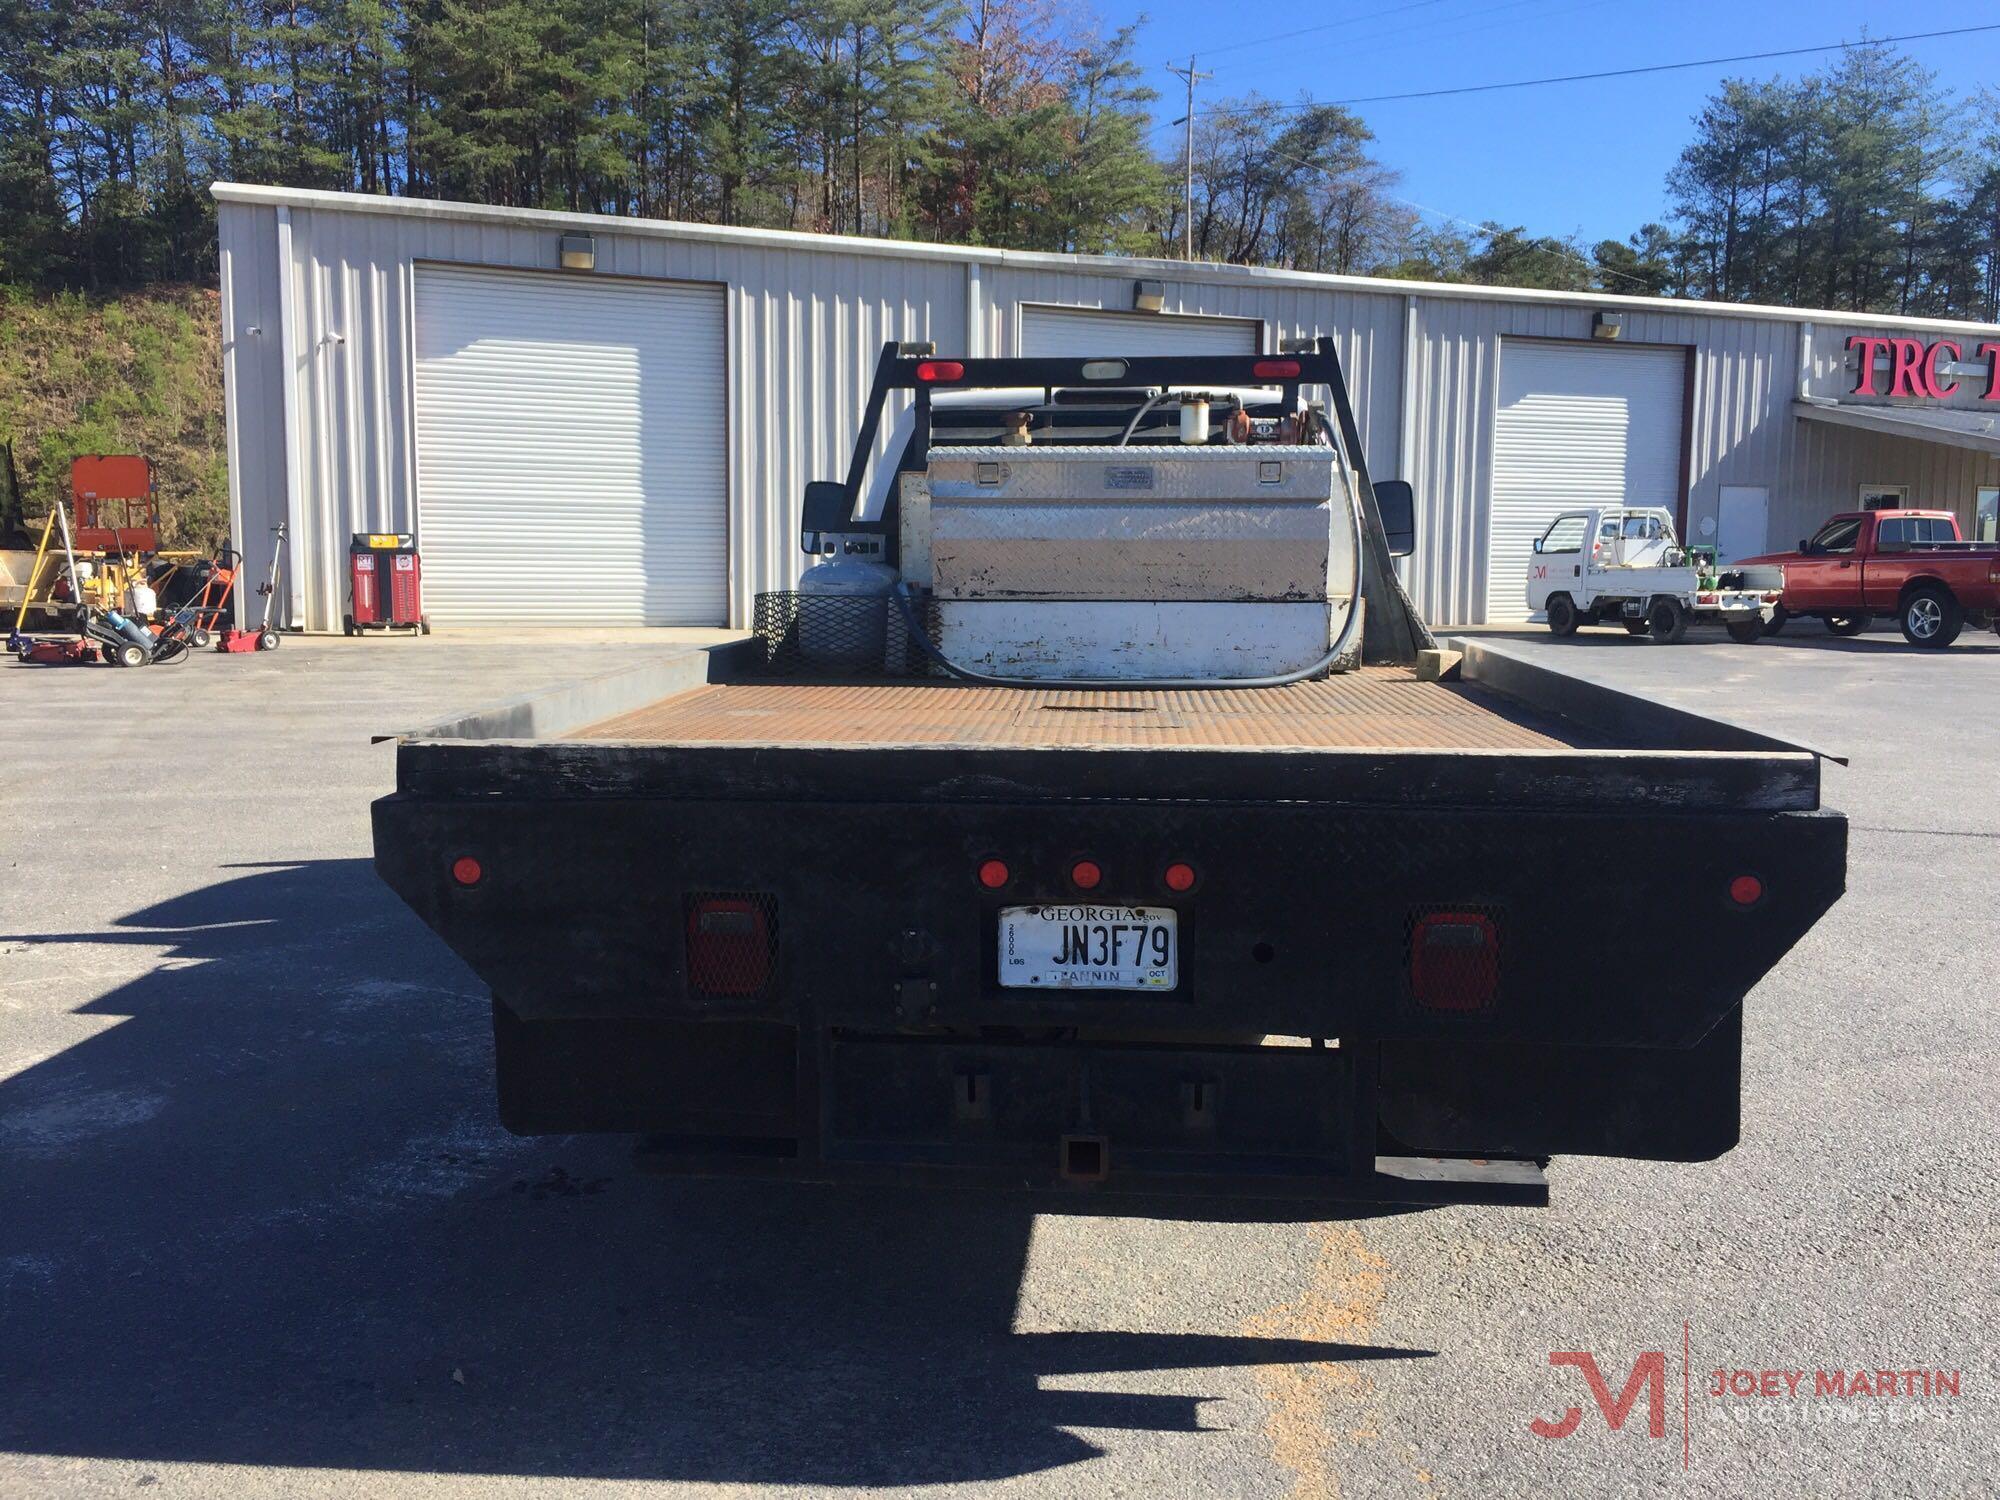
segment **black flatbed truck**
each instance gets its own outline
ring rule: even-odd
[[[1370,578],[1366,665],[1288,687],[1086,694],[935,679],[899,683],[773,680],[757,640],[687,654],[399,736],[396,791],[374,804],[377,871],[492,989],[500,1115],[513,1132],[629,1132],[655,1168],[696,1173],[1322,1201],[1544,1203],[1547,1159],[1566,1153],[1706,1161],[1737,1141],[1743,997],[1843,892],[1846,819],[1821,806],[1818,752],[1560,673],[1498,640],[1460,639],[1456,666],[1411,660],[1428,636],[1380,578]],[[1024,990],[999,983],[998,915],[1026,902],[1171,907],[1180,921],[1177,983],[1165,991]],[[949,437],[908,353],[886,350],[845,491],[853,506],[889,392],[914,391],[917,425],[901,467]],[[1085,380],[1080,361],[954,361],[966,387],[1055,389]],[[1256,385],[1249,359],[1131,360],[1138,387]],[[1332,393],[1335,442],[1359,450],[1336,360],[1325,345],[1304,364]],[[1388,556],[1375,490],[1354,450],[1373,569]],[[1078,890],[1083,861],[1102,883]]]

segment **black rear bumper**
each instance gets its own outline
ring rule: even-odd
[[[1689,1160],[1718,1156],[1736,1141],[1741,1000],[1843,890],[1846,821],[1822,810],[1702,811],[1675,795],[1582,807],[1293,800],[1008,799],[1003,787],[909,801],[755,799],[544,782],[538,796],[494,785],[449,788],[434,774],[375,804],[377,869],[494,990],[503,1119],[518,1132],[627,1131],[651,1137],[654,1160],[679,1168],[844,1179],[936,1180],[1421,1201],[1537,1201],[1536,1160],[1569,1152]],[[1106,872],[1097,902],[1175,906],[1181,923],[1181,982],[1171,994],[1022,991],[997,984],[997,909],[1073,897],[1065,872],[1084,855]],[[1428,1011],[1411,988],[1410,933],[1426,911],[1481,912],[1498,930],[1498,977],[1491,1003],[1476,1011]],[[687,951],[690,901],[721,895],[767,913],[772,963],[754,992],[707,990]],[[997,893],[977,883],[978,864],[998,855],[1014,874]],[[1200,871],[1192,892],[1167,892],[1161,873],[1174,860]],[[1430,1156],[1458,1165],[1383,1173],[1379,1162]],[[1748,907],[1730,899],[1731,881],[1750,873],[1764,894]],[[451,871],[469,856],[482,874],[467,887]]]

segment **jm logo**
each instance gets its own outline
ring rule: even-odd
[[[1660,1351],[1645,1351],[1637,1358],[1620,1394],[1614,1399],[1593,1353],[1581,1351],[1550,1352],[1549,1364],[1557,1369],[1568,1365],[1580,1371],[1610,1431],[1621,1432],[1643,1389],[1648,1394],[1648,1436],[1655,1439],[1665,1437],[1665,1409],[1666,1355]],[[1529,1424],[1531,1432],[1544,1439],[1560,1439],[1574,1434],[1583,1421],[1583,1409],[1570,1405],[1560,1420],[1534,1419]]]

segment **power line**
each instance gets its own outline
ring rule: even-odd
[[[1439,89],[1277,105],[1286,109],[1312,109],[1331,102],[1342,106],[1427,99],[1585,81],[1593,81],[1822,53],[1866,46],[1886,45],[2000,31],[2000,23],[1959,28],[1783,49],[1673,63],[1522,80],[1471,85]]]
[[[1350,27],[1359,22],[1402,13],[1411,10],[1430,7],[1446,2],[1444,0],[1413,0],[1413,2],[1313,26],[1295,28],[1284,33],[1237,41],[1206,49],[1205,55],[1213,56],[1277,42],[1291,42],[1302,36]]]

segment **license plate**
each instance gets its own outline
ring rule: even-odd
[[[1003,987],[1061,989],[1172,990],[1177,984],[1178,950],[1176,914],[1172,909],[1070,904],[1004,908],[999,914],[999,982]]]

